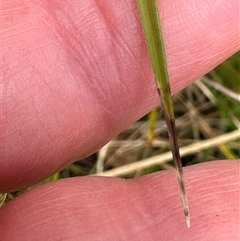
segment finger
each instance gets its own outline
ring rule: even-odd
[[[61,169],[72,161],[82,158],[96,151],[111,138],[158,104],[158,98],[138,15],[135,1],[102,1],[65,1],[63,6],[57,1],[32,1],[4,1],[3,40],[3,108],[2,127],[3,137],[2,156],[0,162],[2,170],[0,191],[13,190],[35,183]],[[161,1],[160,5],[169,71],[173,93],[178,91],[215,66],[236,51],[238,47],[238,1],[201,1],[196,5],[188,5],[179,0],[171,1]]]
[[[2,217],[0,221],[3,240],[13,241],[28,240],[129,240],[213,240],[223,241],[228,240],[235,241],[239,240],[239,166],[239,161],[216,161],[184,168],[191,215],[191,228],[187,228],[184,218],[174,171],[168,171],[157,173],[132,180],[96,177],[89,177],[65,179],[40,186],[22,195],[9,203],[0,210]]]

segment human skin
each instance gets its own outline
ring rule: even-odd
[[[2,68],[3,76],[2,80],[1,157],[0,163],[1,169],[0,192],[12,191],[37,183],[75,160],[85,157],[96,151],[114,136],[157,105],[159,101],[137,12],[136,2],[119,0],[79,1],[75,0],[61,1],[14,1],[3,1],[2,8]],[[87,177],[63,180],[40,186],[11,201],[0,210],[1,214],[0,224],[3,240],[145,240],[149,237],[154,240],[217,240],[239,240],[239,165],[238,161],[220,161],[184,168],[192,221],[192,229],[187,229],[184,220],[175,175],[171,170],[128,181],[119,179],[98,177]],[[173,94],[179,91],[226,59],[238,50],[238,0],[208,1],[194,1],[166,0],[159,2],[160,6],[170,81]]]

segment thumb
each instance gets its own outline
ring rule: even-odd
[[[174,171],[165,171],[130,180],[101,177],[87,177],[63,179],[40,186],[14,199],[0,209],[0,225],[2,232],[2,240],[14,241],[33,240],[86,240],[156,240],[177,241],[181,240],[188,241],[197,240],[238,241],[240,237],[239,230],[239,194],[240,190],[239,173],[240,161],[215,161],[188,167],[184,169],[191,219],[191,228],[187,228],[184,218],[178,188]]]

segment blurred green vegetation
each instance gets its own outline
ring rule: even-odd
[[[199,84],[194,83],[181,92],[174,96],[174,107],[177,123],[177,127],[179,135],[180,146],[188,145],[190,143],[205,140],[223,134],[228,133],[239,128],[240,114],[240,53],[238,52],[207,74],[201,79],[197,81]],[[119,135],[112,141],[117,143],[120,140],[125,143],[107,151],[103,165],[103,170],[107,170],[134,162],[169,151],[168,138],[166,128],[159,127],[159,120],[164,124],[164,119],[161,114],[161,110],[157,108],[141,119]],[[196,154],[186,156],[182,158],[183,165],[190,165],[216,159],[231,159],[240,158],[240,151],[239,141],[225,144],[205,150],[200,153],[196,150]],[[73,164],[74,168],[70,168],[70,176],[81,175],[87,175],[92,174],[97,171],[96,164],[97,166],[98,153],[95,154],[85,159]],[[154,165],[131,175],[125,175],[126,178],[142,175],[171,167],[172,162],[167,162],[163,165]],[[227,89],[239,98],[235,99],[212,86],[205,83],[204,78],[208,79]],[[140,148],[135,150],[131,150],[131,141],[137,141],[139,140],[145,141],[145,148]],[[165,144],[160,148],[150,144],[155,139],[161,138]],[[194,112],[188,108],[194,108],[195,114],[195,118],[189,117],[189,113]],[[205,90],[210,91],[207,93],[199,86],[204,86]],[[196,123],[199,123],[196,129]]]

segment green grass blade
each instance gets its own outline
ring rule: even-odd
[[[175,124],[175,120],[172,101],[168,74],[167,69],[167,65],[165,56],[164,45],[159,17],[159,13],[157,4],[157,0],[137,0],[138,7],[142,26],[149,54],[154,75],[161,102],[167,125],[171,148],[173,156],[173,160],[176,168],[177,177],[180,190],[180,194],[184,210],[184,213],[188,227],[190,226],[190,220],[189,211],[185,189],[182,166],[179,150],[177,135]]]

